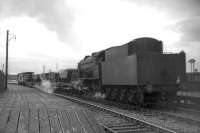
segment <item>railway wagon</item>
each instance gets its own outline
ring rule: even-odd
[[[62,91],[62,89],[68,89],[71,88],[69,87],[74,88],[73,86],[73,82],[76,81],[77,81],[78,77],[78,70],[76,69],[64,69],[66,70],[61,70],[59,73],[59,80],[57,84],[57,90],[55,91]]]
[[[42,80],[47,80],[51,82],[57,82],[59,79],[59,74],[56,72],[47,72],[49,73],[44,73],[40,74],[41,81]]]
[[[33,80],[34,72],[24,72],[22,73],[18,73],[18,84],[21,85],[28,86],[32,87],[33,85]]]
[[[60,82],[64,82],[69,83],[69,82],[77,80],[78,74],[78,70],[76,69],[64,69],[66,70],[61,70],[59,73],[59,80]]]
[[[185,53],[183,52],[171,54],[163,54],[163,45],[161,41],[151,38],[139,38],[121,46],[113,47],[107,49],[96,53],[94,53],[90,56],[86,56],[78,65],[79,74],[83,84],[83,88],[88,88],[89,92],[93,94],[100,91],[101,93],[105,94],[105,98],[112,100],[115,100],[132,103],[139,104],[146,102],[162,100],[170,100],[175,95],[179,87],[179,83],[185,81]]]
[[[41,74],[34,74],[33,77],[33,84],[36,85],[40,85],[42,80],[41,79]]]

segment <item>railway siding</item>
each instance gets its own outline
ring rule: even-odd
[[[177,133],[176,132],[160,126],[154,124],[137,118],[126,114],[121,112],[119,112],[115,110],[106,108],[92,103],[77,99],[78,98],[74,98],[72,97],[66,96],[59,94],[53,93],[56,95],[73,101],[76,102],[87,105],[88,106],[102,111],[107,112],[115,116],[120,116],[118,117],[123,118],[129,121],[131,121],[138,124],[136,125],[139,126],[140,126],[142,130],[145,129],[145,131],[140,131],[142,132],[146,132],[146,128],[148,128],[148,131],[155,132],[173,133]],[[108,131],[109,129],[109,125],[107,125],[103,123],[101,124],[105,127],[108,127]],[[114,129],[110,128],[113,130],[116,130]],[[152,131],[150,130],[151,128],[152,130]],[[135,126],[134,124],[133,126]],[[102,113],[101,114],[102,116]],[[142,127],[143,126],[145,127]]]
[[[80,101],[82,105],[84,100],[85,102],[85,104],[91,104],[91,106],[99,106],[103,108],[110,108],[107,110],[111,110],[113,112],[119,113],[119,115],[121,114],[124,118],[124,116],[129,118],[129,120],[132,116],[132,118],[136,118],[140,121],[145,121],[145,123],[152,125],[152,126],[157,125],[157,127],[165,127],[162,129],[172,129],[168,131],[174,130],[172,131],[176,132],[191,133],[198,133],[200,130],[199,124],[198,121],[196,123],[191,121],[188,121],[188,119],[183,117],[183,119],[179,118],[179,116],[177,116],[177,119],[174,115],[176,114],[171,114],[165,115],[165,113],[161,111],[159,112],[160,111],[151,112],[151,110],[148,111],[150,112],[146,112],[146,113],[142,111],[141,112],[137,111],[131,111],[120,109],[119,108],[107,105],[101,104],[97,102],[93,102],[86,100],[81,99],[83,100]],[[71,97],[65,96],[60,95],[60,96],[71,99]],[[75,101],[79,99],[72,97],[73,101]],[[110,124],[109,122],[108,126]],[[163,132],[163,130],[160,131]],[[101,123],[101,120],[100,121]]]

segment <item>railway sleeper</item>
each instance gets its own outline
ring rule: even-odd
[[[138,127],[140,128],[136,128],[134,129],[132,128],[119,130],[115,131],[117,130],[115,130],[114,129],[115,133],[150,133],[154,132],[150,129],[145,127]]]
[[[123,124],[118,124],[108,125],[104,126],[106,127],[112,131],[112,132],[117,133],[131,133],[138,132],[136,133],[141,132],[145,132],[150,133],[153,131],[148,128],[142,125],[140,125],[136,123],[135,124],[129,123],[121,123]]]
[[[131,126],[135,126],[137,124],[135,123],[136,124],[130,123],[120,123],[118,124],[109,124],[108,127],[114,127],[112,128],[117,127]]]
[[[142,128],[142,126],[140,125],[132,125],[130,126],[131,125],[127,126],[121,127],[123,126],[117,127],[112,127],[108,126],[114,130],[126,130],[135,129]]]
[[[104,130],[108,133],[145,133],[143,132],[148,133],[156,133],[154,131],[148,128],[141,126],[137,128],[133,128],[121,129],[117,130],[112,128],[113,127],[109,127],[105,125],[101,125],[106,129]]]

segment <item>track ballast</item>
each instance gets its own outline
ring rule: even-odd
[[[134,132],[147,133],[176,133],[176,132],[166,128],[147,122],[143,120],[138,119],[134,117],[129,116],[125,114],[108,108],[93,104],[89,102],[81,100],[80,99],[65,95],[54,93],[53,94],[67,99],[80,104],[91,108],[94,110],[96,110],[101,111],[101,115],[107,119],[106,117],[114,117],[109,119],[121,119],[121,121],[113,121],[109,122],[105,120],[101,121],[100,123],[108,132],[117,133],[130,133]],[[106,114],[102,115],[102,113],[103,112]]]

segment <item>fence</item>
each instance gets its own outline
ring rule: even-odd
[[[1,70],[0,73],[0,92],[3,92],[5,87],[5,76],[3,72]]]

